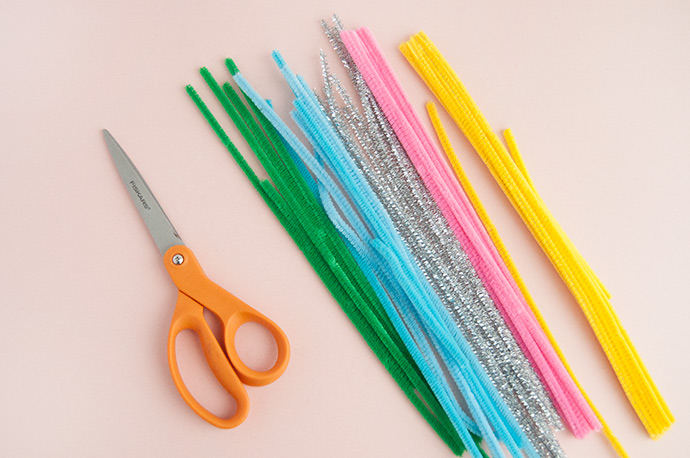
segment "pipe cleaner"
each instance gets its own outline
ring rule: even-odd
[[[455,454],[461,455],[466,449],[450,420],[417,367],[364,275],[313,194],[315,183],[311,182],[291,159],[292,155],[284,140],[250,100],[243,103],[233,88],[227,83],[221,88],[205,67],[201,73],[207,83],[268,173],[271,180],[261,180],[247,163],[198,94],[191,86],[186,87],[188,94],[228,151],[298,246],[338,303],[411,402]],[[237,73],[237,67],[228,59],[230,73]],[[482,441],[478,436],[472,434],[471,443],[478,444]]]
[[[342,205],[346,200],[339,188],[347,189],[349,198],[357,205],[357,212],[363,216],[373,237],[369,240],[372,249],[382,256],[389,275],[397,280],[415,308],[416,315],[426,332],[426,337],[432,341],[439,352],[439,356],[463,395],[471,414],[494,456],[504,456],[493,435],[503,441],[514,456],[519,456],[518,446],[525,449],[530,456],[536,456],[531,444],[527,441],[488,380],[481,366],[443,308],[438,299],[425,281],[391,226],[388,216],[373,195],[366,182],[350,162],[342,143],[330,125],[316,99],[302,79],[297,77],[289,70],[280,56],[274,51],[274,58],[297,98],[294,103],[296,109],[293,116],[307,137],[314,141],[316,149],[328,155],[328,169],[337,175],[339,182],[335,183],[332,176],[316,157],[309,152],[240,74],[234,74],[234,80],[291,145],[315,176]],[[344,211],[353,222],[356,218],[345,206]],[[359,228],[359,235],[366,238],[366,230]],[[480,453],[468,444],[474,456]],[[461,428],[461,437],[465,434]]]
[[[505,134],[509,150],[503,145],[498,137],[490,128],[486,120],[451,67],[428,37],[422,31],[409,41],[401,45],[401,50],[410,63],[438,98],[477,151],[574,296],[583,311],[609,360],[632,406],[652,438],[657,438],[667,430],[673,422],[674,418],[647,371],[636,350],[610,304],[610,295],[566,235],[536,191],[510,133]],[[605,424],[604,431],[618,450],[622,451]]]

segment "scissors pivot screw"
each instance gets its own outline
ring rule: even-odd
[[[172,260],[173,264],[177,265],[181,265],[184,261],[184,257],[180,254],[175,254],[172,258]]]

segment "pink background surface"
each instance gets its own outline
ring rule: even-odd
[[[249,80],[285,114],[291,95],[271,60],[269,51],[278,47],[291,66],[314,86],[320,84],[318,49],[329,48],[317,21],[337,11],[348,27],[370,26],[419,111],[431,95],[397,51],[397,45],[422,28],[448,58],[496,130],[512,127],[538,189],[556,217],[612,293],[614,306],[678,421],[658,443],[648,438],[628,403],[578,307],[467,142],[443,115],[457,151],[572,367],[632,457],[685,455],[688,431],[688,299],[683,294],[689,278],[689,176],[688,127],[690,119],[690,4],[686,2],[571,2],[568,6],[531,2],[294,1],[290,2],[107,2],[81,1],[24,2],[4,0],[0,5],[0,121],[2,241],[0,347],[0,456],[337,457],[446,457],[452,455],[399,390],[187,98],[183,85],[192,83],[210,100],[197,69],[204,64],[224,79],[223,57],[233,57]],[[274,319],[290,337],[293,354],[287,373],[272,386],[248,389],[253,406],[245,423],[233,430],[218,430],[188,410],[173,386],[165,356],[166,335],[177,293],[108,156],[99,129],[109,128],[138,166],[186,243],[194,249],[209,277]],[[601,434],[581,441],[561,432],[562,445],[571,457],[614,457]],[[209,376],[188,350],[189,384],[203,388]],[[221,412],[226,409],[216,388],[202,398]],[[238,134],[231,129],[231,137],[247,152]]]

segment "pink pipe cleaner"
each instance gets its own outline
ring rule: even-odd
[[[561,416],[576,437],[581,438],[590,432],[601,428],[600,423],[569,375],[541,328],[465,193],[455,178],[441,151],[435,146],[412,107],[402,88],[370,31],[366,27],[356,31],[346,30],[341,33],[341,37],[363,77],[389,121],[404,148],[465,251],[499,311],[514,335],[516,340],[542,380]]]

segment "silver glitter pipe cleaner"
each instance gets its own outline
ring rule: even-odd
[[[388,212],[397,230],[415,257],[416,261],[471,346],[492,381],[523,430],[541,456],[548,457],[565,457],[564,453],[555,437],[553,429],[563,429],[563,424],[539,378],[520,348],[489,295],[457,238],[409,158],[341,40],[339,34],[343,27],[335,15],[333,28],[322,22],[325,33],[348,73],[357,93],[361,107],[361,112],[335,75],[328,70],[325,53],[321,52],[324,83],[324,97],[319,98],[326,113],[341,137],[349,152]],[[336,99],[336,94],[343,101],[341,106]]]

